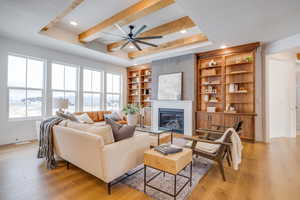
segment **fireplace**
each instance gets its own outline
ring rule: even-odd
[[[159,129],[163,129],[172,128],[174,132],[180,133],[184,133],[184,109],[175,109],[163,108],[159,108],[158,117],[158,127]]]

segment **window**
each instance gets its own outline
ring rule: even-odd
[[[101,90],[102,92],[101,87],[101,72],[84,69],[83,72],[83,111],[94,111],[101,110],[101,95],[102,97]]]
[[[20,56],[8,55],[8,79],[7,79],[9,102],[9,119],[22,118],[39,117],[43,115],[43,99],[44,77],[44,61],[39,59],[29,58],[24,56]]]
[[[106,76],[106,109],[109,110],[118,110],[120,109],[121,89],[121,76],[116,74],[107,73]]]
[[[76,98],[77,100],[77,83],[77,75],[78,71],[77,67],[72,67],[72,66],[55,63],[52,63],[52,113],[55,114],[55,113],[58,109],[54,107],[54,103],[56,100],[61,98],[66,99],[69,101],[69,105],[67,111],[71,112],[75,112],[76,111],[77,103]]]

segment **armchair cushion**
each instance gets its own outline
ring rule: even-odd
[[[207,142],[199,142],[199,140],[196,144],[195,150],[196,148],[197,150],[207,152],[212,154],[217,152],[219,149],[221,145],[219,144],[215,144]],[[219,139],[213,140],[216,142],[224,142],[225,139],[229,131],[226,131]],[[192,141],[191,141],[187,143],[186,146],[191,147],[192,147]]]
[[[206,152],[213,154],[213,153],[217,152],[218,148],[219,150],[220,144],[214,144],[202,142],[197,142],[195,149]],[[192,141],[190,141],[185,145],[188,147],[192,147]]]

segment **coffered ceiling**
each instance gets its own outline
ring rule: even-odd
[[[0,13],[0,35],[48,48],[96,60],[112,63],[123,66],[128,66],[180,55],[217,49],[222,45],[232,46],[259,41],[263,43],[268,43],[300,33],[299,19],[300,15],[300,0],[294,0],[254,0],[250,1],[230,0],[225,1],[215,0],[151,0],[145,1],[139,0],[39,0],[1,0]],[[150,40],[146,41],[158,45],[157,49],[141,44],[142,52],[128,46],[122,50],[118,50],[120,46],[120,37],[112,36],[123,34],[113,25],[108,25],[89,36],[79,40],[79,35],[93,27],[104,22],[109,19],[110,24],[118,23],[125,32],[129,31],[128,24],[136,25],[137,29],[143,25],[148,25],[141,35],[163,35],[163,39]],[[147,2],[142,6],[136,6],[121,16],[117,14],[141,2]],[[180,25],[180,21],[185,21],[188,17],[193,23],[186,22]],[[76,22],[77,26],[70,25],[71,21]],[[186,33],[177,31],[184,28]]]
[[[55,17],[46,25],[42,28],[40,33],[57,39],[64,40],[63,31],[68,35],[67,41],[76,43],[87,48],[96,48],[104,53],[132,60],[138,58],[184,47],[202,43],[209,44],[206,36],[187,14],[176,4],[175,0],[129,0],[125,1],[111,0],[109,3],[101,1],[75,0]],[[141,27],[145,26],[139,34],[137,34],[138,40],[133,40],[129,35],[129,40],[125,39],[130,32],[130,25],[134,26],[133,33],[134,35]],[[143,39],[138,38],[153,37],[161,36],[161,38]],[[69,38],[73,35],[73,39]],[[59,37],[57,32],[60,32]]]

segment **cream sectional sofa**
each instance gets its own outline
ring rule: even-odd
[[[109,144],[105,144],[103,137],[101,135],[88,132],[65,126],[58,125],[53,128],[53,136],[55,152],[58,156],[104,181],[108,186],[108,192],[110,195],[112,181],[117,178],[123,175],[130,170],[135,168],[143,163],[143,157],[144,151],[150,148],[151,140],[149,134],[142,134],[134,135],[133,137]]]

